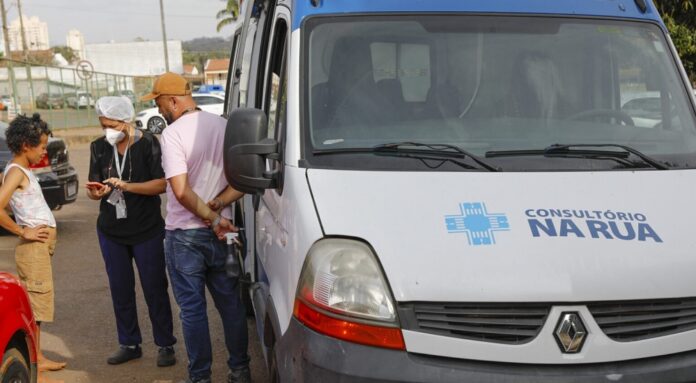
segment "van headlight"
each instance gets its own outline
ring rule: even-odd
[[[328,239],[318,242],[311,248],[301,276],[297,295],[307,303],[315,305],[332,312],[372,320],[391,322],[396,320],[395,310],[391,294],[379,265],[374,254],[367,245],[359,241],[344,239]]]
[[[322,334],[343,340],[366,345],[392,349],[405,350],[404,340],[396,315],[394,301],[381,268],[373,251],[364,243],[356,240],[333,238],[322,240],[314,244],[309,252],[300,276],[293,314],[302,324]]]

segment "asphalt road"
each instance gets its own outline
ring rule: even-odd
[[[54,213],[58,224],[58,242],[53,261],[56,298],[56,316],[54,322],[43,326],[42,347],[46,355],[53,359],[68,362],[68,368],[63,371],[50,373],[50,378],[61,379],[66,383],[114,383],[132,382],[175,383],[186,378],[186,355],[177,306],[172,298],[175,334],[179,341],[175,346],[178,362],[175,366],[164,368],[156,367],[157,348],[153,341],[146,305],[138,282],[136,290],[139,320],[143,337],[143,358],[117,366],[107,365],[106,360],[118,347],[115,324],[109,291],[108,282],[95,231],[98,208],[98,202],[90,200],[81,191],[77,201]],[[208,297],[208,311],[214,355],[213,372],[213,382],[226,382],[227,368],[225,362],[227,355],[223,340],[221,321],[212,303],[212,299]],[[249,325],[251,366],[254,382],[267,382],[268,378],[253,320],[249,319]],[[0,269],[15,273],[14,250],[17,240],[14,236],[6,234],[0,236]],[[89,157],[88,144],[81,144],[70,148],[71,161],[78,171],[82,188],[87,176]]]

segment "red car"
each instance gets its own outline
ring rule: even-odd
[[[37,381],[37,373],[36,358],[37,354],[36,333],[36,325],[26,292],[15,277],[7,273],[0,272],[0,357],[1,361],[0,368],[0,383],[33,383]]]

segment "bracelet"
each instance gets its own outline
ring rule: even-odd
[[[25,230],[25,228],[20,226],[20,233],[18,235],[19,239],[24,239],[23,234],[24,236]]]
[[[213,228],[217,227],[220,223],[221,219],[221,215],[217,213],[216,218],[213,219],[211,226],[211,228]]]

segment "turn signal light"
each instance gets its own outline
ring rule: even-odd
[[[296,299],[294,306],[294,316],[302,323],[309,328],[322,334],[350,342],[371,346],[400,350],[405,350],[405,345],[402,333],[400,328],[375,326],[336,318],[315,310],[301,300]]]
[[[50,166],[50,162],[47,154],[45,154],[38,163],[34,164],[30,164],[30,168],[33,170],[38,170],[49,167]]]

